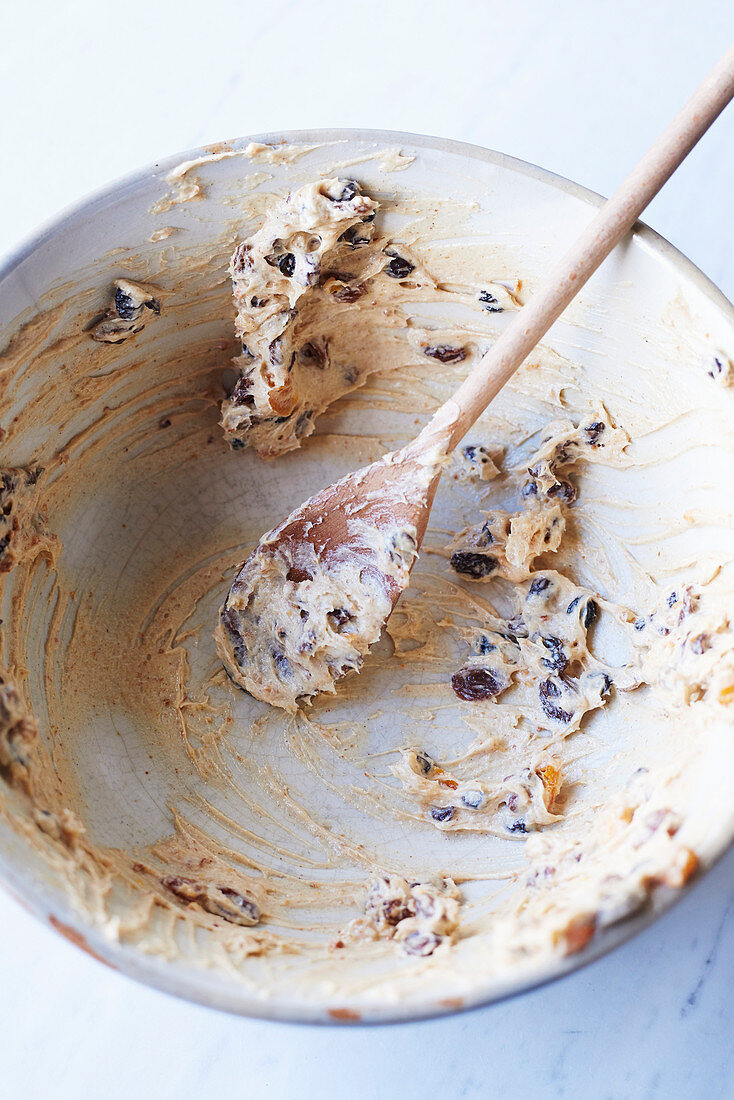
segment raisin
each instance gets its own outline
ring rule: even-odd
[[[507,831],[511,833],[520,833],[524,834],[528,832],[526,824],[523,819],[519,819],[507,826]]]
[[[669,594],[667,601],[667,605],[670,609],[678,600],[677,593],[674,591]]]
[[[431,345],[423,348],[423,354],[428,357],[433,358],[443,363],[459,362],[464,360],[466,356],[465,348],[442,344],[437,345]]]
[[[571,503],[575,501],[577,497],[577,491],[573,483],[568,480],[560,479],[556,484],[549,489],[548,496],[559,500],[564,503]]]
[[[281,364],[283,360],[282,343],[282,337],[276,337],[268,346],[269,359],[272,365],[277,366]]]
[[[492,533],[489,521],[485,522],[480,530],[476,539],[476,546],[485,547],[494,544],[495,539]]]
[[[426,752],[415,752],[415,759],[423,775],[429,775],[435,766],[435,762]]]
[[[300,654],[305,654],[313,652],[316,646],[317,636],[313,630],[309,630],[302,636],[302,640],[298,643],[297,652]]]
[[[470,790],[461,795],[461,803],[468,808],[473,809],[478,809],[482,804],[484,800],[483,792],[479,790]]]
[[[467,701],[476,701],[494,697],[498,695],[508,686],[503,674],[495,670],[479,667],[464,667],[453,674],[451,680],[452,687],[456,695],[461,699]]]
[[[339,237],[339,241],[349,244],[353,250],[369,243],[370,243],[370,236],[365,234],[361,223],[350,227]]]
[[[525,499],[530,496],[537,495],[538,491],[537,485],[533,480],[524,484],[521,490],[521,497]]]
[[[343,185],[341,192],[336,196],[328,196],[335,202],[349,202],[356,194],[360,193],[360,186],[355,180],[346,180]]]
[[[550,582],[548,578],[544,577],[537,577],[531,584],[529,590],[529,595],[538,595],[548,589]]]
[[[256,904],[236,891],[228,887],[210,887],[181,876],[169,876],[162,880],[163,885],[179,898],[189,904],[195,902],[212,914],[232,922],[252,926],[260,921],[260,910]],[[221,895],[223,901],[216,895]]]
[[[223,625],[228,633],[234,638],[240,638],[240,621],[238,612],[234,609],[225,606],[222,610],[220,618]]]
[[[424,933],[416,931],[409,934],[403,942],[403,946],[406,953],[417,956],[423,957],[430,956],[440,944],[441,940],[435,933]]]
[[[589,629],[593,623],[597,620],[599,612],[598,604],[591,598],[587,603],[585,608],[583,620],[583,625],[585,629]]]
[[[296,264],[295,257],[292,253],[286,253],[277,260],[277,265],[281,273],[285,276],[290,278],[294,273]]]
[[[566,613],[571,614],[575,608],[579,605],[582,597],[577,595],[571,602],[568,606]]]
[[[609,696],[613,683],[612,679],[607,673],[602,673],[603,678],[602,687],[600,690],[600,696],[603,700]]]
[[[235,250],[232,260],[232,268],[235,273],[242,273],[247,269],[252,268],[253,264],[250,254],[251,250],[251,246],[243,241]]]
[[[301,583],[301,582],[313,579],[312,575],[306,570],[294,565],[289,568],[286,575],[286,579],[294,583]]]
[[[228,887],[219,887],[219,892],[227,898],[242,915],[246,919],[244,923],[257,924],[260,919],[260,912],[258,906],[249,899]],[[234,919],[227,909],[223,909],[217,906],[216,909],[223,918],[231,920]],[[214,899],[209,899],[211,907],[210,911],[214,912],[216,903]],[[210,908],[207,904],[206,908]]]
[[[430,809],[430,813],[433,820],[440,822],[444,822],[452,819],[455,813],[455,807],[451,806],[443,807],[437,807],[435,806]]]
[[[363,284],[357,284],[342,287],[332,292],[332,297],[337,301],[348,304],[356,302],[364,293],[365,289]]]
[[[507,625],[513,636],[513,640],[517,643],[517,637],[528,637],[528,630],[521,616],[518,615],[512,619],[507,620]]]
[[[634,629],[639,632],[645,629],[646,624],[646,620],[642,617],[638,617],[634,622]]]
[[[252,387],[251,379],[243,375],[237,381],[230,395],[230,400],[235,406],[250,405],[254,405],[254,398],[250,391]]]
[[[354,617],[351,612],[344,608],[340,608],[334,609],[327,616],[333,628],[337,630],[347,623],[353,620]]]
[[[497,299],[491,292],[485,290],[480,292],[479,297],[479,301],[482,305],[483,308],[489,312],[500,313],[504,311]]]
[[[398,255],[394,255],[385,268],[385,272],[389,277],[400,280],[405,279],[414,269],[414,265],[407,259]]]
[[[260,308],[267,304],[268,298],[259,298],[256,296],[252,296],[250,302],[250,306],[253,308]]]
[[[605,422],[598,421],[588,425],[585,429],[585,433],[587,437],[588,441],[591,445],[596,445],[600,436],[604,431],[606,427]]]
[[[234,438],[229,440],[230,446],[234,450],[244,449],[246,445],[245,441],[237,438]]]
[[[299,437],[305,433],[313,420],[313,410],[306,410],[297,417],[294,431],[296,436]]]
[[[488,576],[497,568],[498,563],[496,559],[490,556],[479,553],[467,551],[456,551],[451,554],[450,563],[451,567],[458,573],[467,575],[477,578]]]
[[[168,876],[163,881],[163,885],[167,887],[172,893],[186,901],[195,901],[202,890],[192,880],[181,876]]]
[[[158,428],[163,429],[170,427],[172,422],[170,418],[165,417],[158,420]]]
[[[400,901],[396,899],[385,902],[382,908],[382,916],[386,923],[393,926],[397,925],[400,921],[409,918],[413,915],[410,910]]]
[[[115,308],[118,315],[121,319],[127,320],[132,319],[135,315],[137,308],[131,297],[118,287],[115,292]]]
[[[549,651],[550,655],[548,658],[541,658],[541,665],[552,671],[561,672],[568,666],[568,659],[565,653],[561,640],[554,636],[542,636],[540,640],[545,648]]]
[[[327,347],[325,343],[306,342],[301,348],[299,354],[301,359],[305,360],[309,365],[322,370],[326,367],[328,359],[327,352]]]
[[[559,697],[561,692],[557,685],[551,680],[546,680],[539,685],[539,694],[542,709],[548,718],[566,724],[570,722],[572,718],[572,714],[564,710],[553,701],[553,699]]]
[[[464,458],[471,464],[476,464],[480,467],[492,462],[492,456],[489,450],[484,445],[467,445],[463,450]]]
[[[473,647],[476,653],[480,655],[485,655],[496,650],[496,645],[490,641],[486,635],[480,635],[475,642]]]
[[[283,653],[278,650],[272,649],[271,652],[273,663],[280,677],[289,677],[291,674],[291,667],[290,663]]]

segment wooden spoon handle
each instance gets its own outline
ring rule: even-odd
[[[734,50],[732,46],[610,199],[605,202],[589,225],[503,332],[455,394],[436,414],[435,421],[450,426],[450,450],[455,446],[538,343],[594,272],[633,225],[640,214],[734,96]]]

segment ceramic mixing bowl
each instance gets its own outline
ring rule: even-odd
[[[730,787],[731,727],[722,696],[707,709],[705,684],[678,711],[646,686],[617,698],[568,742],[571,780],[551,853],[583,852],[589,877],[539,889],[543,852],[526,837],[442,832],[405,806],[392,766],[406,743],[455,754],[471,740],[474,712],[449,689],[463,642],[443,642],[436,621],[451,619],[444,586],[478,593],[449,571],[445,546],[458,529],[480,516],[471,483],[447,472],[397,633],[386,635],[360,677],[295,721],[240,693],[223,675],[210,637],[234,568],[259,537],[315,490],[409,437],[459,377],[391,365],[329,410],[302,448],[271,462],[226,446],[216,421],[236,348],[227,264],[235,244],[258,226],[271,199],[326,173],[355,178],[383,203],[386,227],[398,239],[406,218],[419,211],[424,227],[413,243],[428,266],[463,253],[520,302],[602,201],[578,185],[492,151],[439,139],[376,131],[312,131],[241,139],[186,153],[134,174],[65,213],[8,258],[0,270],[2,467],[22,472],[9,515],[18,520],[3,580],[4,741],[0,737],[0,872],[9,890],[35,914],[112,967],[176,995],[246,1015],[302,1021],[388,1021],[424,1017],[490,1002],[565,973],[610,949],[651,921],[728,845],[734,832]],[[677,584],[707,584],[732,553],[731,501],[734,407],[726,379],[734,342],[734,310],[717,289],[668,243],[641,225],[607,262],[482,423],[520,463],[534,432],[591,393],[630,435],[629,463],[584,472],[585,524],[574,569],[611,604],[638,609],[643,574],[665,596]],[[450,875],[463,894],[459,937],[431,958],[410,958],[393,942],[336,945],[381,871],[414,879]],[[673,872],[643,871],[646,833],[636,856],[623,830],[636,817],[624,794],[641,774],[668,799],[676,824],[668,828]],[[264,917],[255,931],[220,918],[170,883],[208,867],[253,883]],[[92,334],[120,277],[151,288],[141,328],[120,342],[98,342]],[[616,859],[635,887],[605,908],[602,871]],[[488,340],[508,320],[499,312],[482,318]]]

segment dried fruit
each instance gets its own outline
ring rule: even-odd
[[[292,670],[290,663],[283,653],[275,649],[271,649],[271,655],[274,666],[280,677],[290,677]]]
[[[328,362],[328,346],[326,341],[311,341],[306,343],[300,348],[299,357],[307,364],[321,370],[325,368]]]
[[[562,784],[562,776],[560,770],[552,764],[548,764],[535,769],[542,782],[545,792],[545,800],[546,808],[550,811],[560,791]]]
[[[234,405],[238,406],[254,404],[254,398],[250,392],[252,386],[252,382],[248,377],[243,375],[237,380],[230,396],[230,400]]]
[[[360,193],[360,186],[355,180],[348,180],[344,182],[341,192],[337,196],[329,195],[333,202],[349,202],[356,194]]]
[[[442,363],[459,362],[464,360],[466,356],[466,350],[462,347],[458,347],[444,344],[425,346],[422,353],[428,357],[436,359]]]
[[[253,901],[230,887],[199,883],[191,879],[180,876],[168,876],[162,880],[164,886],[180,899],[189,904],[196,903],[209,912],[233,923],[249,926],[253,926],[260,922],[260,910]]]
[[[364,283],[339,286],[331,292],[333,298],[337,301],[349,304],[356,302],[365,292]]]
[[[499,313],[503,312],[503,308],[499,303],[497,298],[490,292],[485,290],[480,292],[479,297],[479,301],[484,309],[488,311],[488,312]]]
[[[559,705],[553,701],[561,696],[561,690],[550,678],[539,685],[539,692],[541,707],[548,718],[562,723],[567,724],[572,720],[572,714],[559,706]]]
[[[564,503],[571,503],[575,501],[577,497],[577,492],[576,488],[570,480],[562,479],[558,479],[556,484],[549,489],[547,493],[547,497],[559,500]]]
[[[544,667],[552,671],[561,672],[568,666],[568,660],[563,645],[560,639],[554,636],[541,636],[540,640],[542,644],[549,653],[549,657],[543,657],[540,662]]]
[[[370,243],[371,237],[371,231],[366,231],[363,224],[370,219],[363,219],[363,223],[359,223],[350,227],[339,237],[339,241],[350,245],[354,249]]]
[[[589,943],[593,936],[596,928],[596,916],[583,915],[573,919],[562,932],[558,938],[563,942],[564,954],[572,954],[581,950]]]
[[[160,301],[152,295],[146,286],[124,279],[118,279],[114,285],[106,311],[89,326],[91,336],[95,341],[107,343],[119,343],[142,330],[145,324],[145,311],[148,310],[159,316],[161,310]]]
[[[498,563],[496,558],[480,553],[469,551],[456,551],[451,554],[450,563],[451,567],[458,573],[478,578],[487,576],[497,569]]]
[[[415,758],[416,762],[422,774],[428,776],[436,766],[435,762],[430,755],[424,752],[415,752]]]
[[[507,681],[503,674],[497,670],[486,668],[469,666],[460,669],[452,675],[451,682],[454,692],[460,699],[473,702],[497,696],[508,686]]]
[[[431,955],[440,944],[440,939],[435,933],[424,933],[416,931],[409,934],[403,942],[404,949],[407,954],[424,957]]]
[[[532,581],[529,590],[529,595],[533,596],[538,595],[548,589],[550,585],[549,579],[545,577],[538,577]]]
[[[351,612],[344,608],[337,608],[328,613],[328,618],[333,628],[334,628],[338,631],[340,627],[351,621],[354,617]]]
[[[463,793],[461,797],[462,804],[468,808],[472,809],[476,809],[480,808],[484,800],[484,796],[482,790],[471,790]]]
[[[455,806],[437,807],[435,806],[430,809],[430,814],[433,819],[438,822],[445,822],[453,818],[455,811]]]
[[[394,254],[385,268],[385,273],[392,278],[400,280],[406,278],[414,269],[414,265],[407,259],[396,254]]]
[[[306,569],[293,565],[288,570],[285,578],[293,583],[301,583],[305,581],[309,581],[313,579],[312,575]]]
[[[120,287],[117,287],[114,296],[115,308],[119,317],[125,320],[131,319],[134,315],[137,307],[131,296],[123,291]]]
[[[290,278],[294,273],[296,264],[295,257],[292,253],[286,253],[278,259],[277,266],[283,275]]]

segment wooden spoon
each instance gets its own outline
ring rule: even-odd
[[[732,47],[565,255],[456,392],[411,444],[317,493],[264,538],[239,571],[223,607],[215,636],[219,653],[232,679],[252,694],[290,711],[319,692],[335,692],[334,680],[359,667],[409,580],[426,527],[441,470],[453,449],[632,225],[734,95],[734,51]]]

